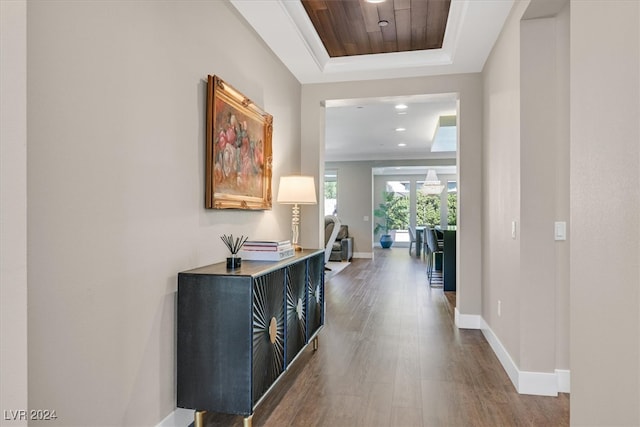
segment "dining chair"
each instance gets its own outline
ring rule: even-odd
[[[437,235],[435,229],[428,227],[430,228],[425,229],[427,246],[428,247],[427,262],[427,275],[430,286],[434,286],[433,273],[434,268],[435,270],[435,257],[437,253],[443,253],[443,248],[437,239]]]
[[[414,227],[409,226],[408,229],[410,241],[409,250],[409,255],[411,255],[412,246],[416,244],[416,232]]]

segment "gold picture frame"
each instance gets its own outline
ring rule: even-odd
[[[207,89],[206,169],[206,191],[205,202],[206,208],[223,209],[268,210],[272,208],[272,140],[273,118],[250,100],[230,85],[215,75],[209,75]]]

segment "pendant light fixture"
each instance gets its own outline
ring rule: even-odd
[[[421,190],[424,194],[431,195],[438,195],[442,193],[444,186],[438,178],[435,169],[428,169],[426,177],[423,185]]]

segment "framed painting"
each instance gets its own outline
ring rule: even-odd
[[[272,178],[272,117],[230,85],[218,77],[209,75],[207,89],[206,170],[206,208],[219,209],[233,209],[266,210],[272,208],[271,182]]]

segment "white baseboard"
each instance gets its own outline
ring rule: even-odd
[[[158,424],[154,427],[187,427],[194,422],[194,415],[195,411],[181,408],[177,408],[168,415]]]
[[[518,393],[522,394],[546,396],[558,396],[558,381],[555,372],[551,373],[523,371],[518,371],[519,378],[518,379],[518,383],[519,387],[517,389]]]
[[[460,329],[481,329],[482,323],[482,317],[479,315],[475,315],[461,314],[456,306],[455,311],[455,322],[456,326]]]
[[[566,393],[570,392],[570,370],[556,370],[552,373],[540,372],[521,371],[511,357],[506,349],[485,321],[481,317],[481,330],[506,372],[518,393],[525,394],[547,396],[557,396],[559,392]]]
[[[570,370],[562,370],[556,369],[555,372],[557,377],[558,389],[558,393],[570,393]]]
[[[354,252],[353,254],[353,258],[359,258],[372,259],[373,257],[373,253],[371,252]]]
[[[519,370],[509,354],[495,334],[493,332],[484,319],[482,319],[482,325],[481,329],[483,334],[505,370],[511,381],[517,390],[519,389],[518,385],[519,377]]]

